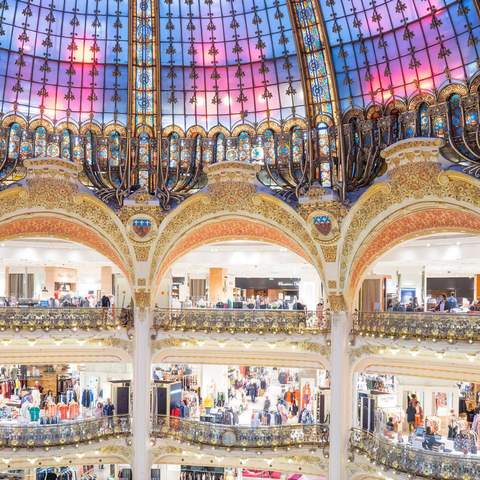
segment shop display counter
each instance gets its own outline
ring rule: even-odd
[[[352,429],[350,443],[352,454],[364,454],[372,462],[402,473],[432,480],[455,479],[480,479],[480,456],[458,452],[440,452],[428,450],[393,441],[379,434],[373,433],[360,429]]]
[[[55,446],[74,445],[97,440],[117,436],[129,435],[131,422],[129,415],[118,416],[93,418],[89,419],[62,422],[62,423],[50,425],[21,425],[17,423],[7,424],[0,424],[0,448],[41,448]]]
[[[60,331],[65,330],[110,330],[124,328],[131,328],[133,325],[133,314],[130,309],[112,308],[65,308],[61,307],[55,308],[31,307],[0,307],[0,331],[11,330],[17,331],[56,330]]]
[[[313,311],[274,309],[228,309],[186,308],[184,309],[156,309],[154,315],[154,328],[158,331],[183,331],[213,333],[251,333],[266,334],[270,333],[305,334],[311,334],[328,333],[330,329],[330,324],[328,312],[324,312],[320,315]]]
[[[329,438],[329,428],[327,424],[290,424],[279,426],[265,426],[256,427],[224,425],[197,421],[177,417],[157,416],[154,419],[152,435],[161,438],[171,437],[181,441],[195,444],[219,447],[230,449],[273,449],[277,447],[293,447],[312,446],[320,448],[328,448]]]
[[[354,320],[352,332],[354,335],[396,339],[411,339],[454,342],[454,341],[471,343],[480,341],[480,313],[454,313],[414,312],[357,312],[354,316]]]

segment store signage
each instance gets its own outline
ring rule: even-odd
[[[313,217],[313,223],[319,233],[326,236],[331,232],[332,227],[332,223],[331,218],[327,215],[318,215]]]
[[[377,397],[377,406],[380,408],[391,408],[396,406],[397,404],[397,396],[394,394],[379,394]]]

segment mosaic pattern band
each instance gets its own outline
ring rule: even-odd
[[[115,437],[129,435],[131,427],[131,421],[129,416],[121,416],[116,416],[95,418],[75,421],[71,421],[59,424],[29,426],[13,425],[9,426],[5,425],[0,426],[0,448],[37,448],[73,445]]]
[[[241,333],[264,334],[278,333],[297,334],[327,334],[330,330],[330,316],[326,313],[319,317],[315,312],[275,310],[221,309],[199,309],[156,309],[154,313],[154,328],[158,331],[196,331],[208,333]]]
[[[352,429],[350,443],[352,454],[364,454],[370,461],[392,470],[414,476],[436,480],[456,479],[473,480],[480,477],[480,459],[468,456],[434,452],[410,447],[406,445],[394,443],[382,436],[359,429]]]
[[[181,441],[196,444],[227,448],[251,449],[312,446],[324,449],[328,447],[329,437],[328,425],[320,424],[304,425],[300,424],[252,428],[252,427],[222,425],[196,421],[180,418],[157,416],[154,420],[152,435],[158,437],[171,437]]]
[[[133,313],[130,309],[100,308],[44,308],[14,307],[0,307],[0,331],[11,330],[17,331],[54,330],[110,330],[124,328],[128,328],[133,326]]]
[[[418,312],[356,312],[354,316],[354,320],[352,332],[354,335],[397,339],[411,339],[454,342],[455,341],[472,343],[480,341],[480,315],[472,314]]]

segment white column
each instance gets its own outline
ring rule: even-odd
[[[150,439],[150,401],[151,369],[151,349],[150,328],[152,321],[152,309],[141,309],[137,307],[134,310],[135,319],[134,332],[134,345],[133,378],[132,386],[133,390],[133,407],[132,411],[133,419],[132,427],[133,447],[133,457],[132,471],[134,480],[149,480],[151,476]]]
[[[331,392],[330,425],[329,472],[329,480],[347,480],[346,469],[348,454],[348,444],[352,415],[351,409],[352,403],[352,378],[350,370],[348,344],[351,326],[350,318],[346,312],[332,312],[331,327]]]

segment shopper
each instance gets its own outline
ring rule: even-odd
[[[447,308],[447,298],[445,294],[442,294],[442,295],[437,303],[437,304],[434,309],[435,311],[444,312]]]
[[[415,419],[417,410],[416,409],[416,398],[415,394],[412,394],[411,398],[409,398],[408,405],[406,411],[407,422],[409,427],[409,432],[411,432],[415,431]]]
[[[103,414],[103,404],[100,402],[98,402],[94,411],[94,416],[97,418],[101,417]]]
[[[109,417],[108,418],[108,424],[109,428],[113,428],[113,417],[115,408],[110,398],[106,398],[108,399],[103,407],[103,416]]]
[[[270,409],[271,406],[271,402],[269,398],[267,396],[264,401],[263,412],[268,413]]]
[[[104,295],[103,295],[101,299],[101,306],[104,308],[109,308],[110,306],[110,300],[108,296]]]
[[[451,292],[451,293],[446,303],[446,308],[449,312],[457,308],[458,306],[457,299],[455,296],[454,292]]]
[[[424,439],[422,443],[422,447],[425,449],[429,450],[433,450],[433,448],[437,443],[435,439],[435,436],[431,429],[432,428],[428,426],[426,429],[424,436]]]

